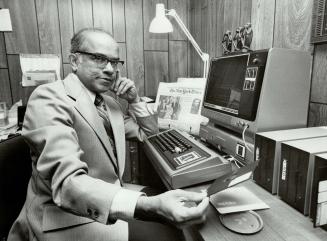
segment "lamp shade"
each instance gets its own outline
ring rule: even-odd
[[[171,23],[167,17],[166,18],[165,13],[164,4],[156,4],[156,15],[154,19],[152,21],[149,28],[149,32],[154,33],[166,33],[174,31]]]
[[[10,16],[9,9],[0,9],[0,31],[12,31],[12,26]]]

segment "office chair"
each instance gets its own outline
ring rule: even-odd
[[[5,240],[13,223],[18,216],[26,198],[27,185],[31,175],[31,163],[29,147],[28,146],[20,135],[16,135],[1,142],[0,143],[0,240]]]

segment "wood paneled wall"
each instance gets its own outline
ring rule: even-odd
[[[190,0],[190,22],[191,32],[203,50],[209,53],[210,57],[218,56],[222,55],[222,49],[221,44],[223,33],[227,30],[231,30],[233,34],[238,26],[242,26],[248,22],[252,23],[254,33],[254,37],[251,48],[255,50],[274,47],[291,48],[309,51],[312,55],[311,92],[308,117],[308,126],[316,126],[327,125],[327,44],[319,45],[314,46],[310,44],[311,22],[313,0],[209,0]],[[201,62],[192,49],[190,49],[190,59],[189,70],[191,76],[201,76],[202,67]]]
[[[122,73],[135,81],[141,95],[151,96],[156,95],[158,83],[162,81],[167,82],[176,81],[177,77],[187,77],[188,63],[188,43],[185,37],[180,31],[178,26],[172,21],[175,31],[171,34],[158,35],[148,33],[149,23],[155,15],[155,4],[160,2],[165,4],[166,8],[175,8],[186,25],[188,25],[189,5],[189,0],[66,0],[0,0],[0,7],[10,9],[11,18],[13,26],[13,32],[0,33],[0,101],[6,101],[9,106],[21,99],[26,102],[33,88],[21,88],[21,73],[19,59],[19,53],[49,53],[61,55],[62,64],[62,78],[70,72],[70,67],[68,59],[71,36],[83,27],[100,27],[110,32],[119,44],[120,48],[120,57],[127,62]]]
[[[222,55],[221,43],[223,34],[228,29],[233,31],[248,22],[252,23],[254,32],[253,49],[261,49],[273,47],[282,47],[306,50],[312,52],[312,71],[310,107],[308,122],[309,126],[327,125],[327,56],[327,44],[313,46],[309,44],[311,26],[312,0],[157,0],[0,0],[0,7],[9,8],[11,15],[14,32],[0,33],[0,101],[5,101],[10,105],[20,99],[26,100],[34,88],[22,88],[20,84],[21,80],[21,75],[18,53],[52,53],[59,54],[62,59],[62,78],[70,72],[70,68],[67,57],[69,53],[70,39],[75,32],[84,27],[101,27],[111,32],[120,45],[121,58],[127,61],[124,71],[125,75],[134,80],[139,88],[141,94],[152,96],[156,94],[158,83],[162,81],[167,82],[175,81],[177,77],[191,76],[197,77],[202,75],[202,63],[199,57],[184,35],[173,20],[174,30],[173,34],[152,34],[148,32],[150,21],[155,16],[155,4],[159,2],[164,3],[167,8],[175,8],[203,50],[209,53],[211,57]]]

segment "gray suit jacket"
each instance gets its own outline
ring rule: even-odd
[[[29,100],[24,122],[23,135],[31,148],[32,164],[32,176],[29,183],[26,201],[21,213],[12,228],[8,240],[22,240],[24,236],[32,240],[80,240],[127,240],[128,227],[126,222],[119,220],[113,224],[108,220],[111,204],[114,196],[122,188],[119,181],[122,177],[125,166],[125,138],[136,138],[141,141],[148,135],[158,131],[156,119],[152,116],[133,119],[123,115],[120,105],[112,97],[104,96],[105,102],[109,108],[108,113],[113,130],[117,154],[117,161],[114,154],[105,130],[97,111],[82,84],[73,73],[63,80],[40,86],[34,91]]]

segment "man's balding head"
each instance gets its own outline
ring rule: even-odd
[[[117,43],[113,38],[111,34],[102,29],[96,28],[84,28],[79,31],[72,37],[71,42],[71,53],[74,53],[80,51],[86,51],[88,46],[95,40],[99,38],[106,38],[108,44],[119,47]]]

